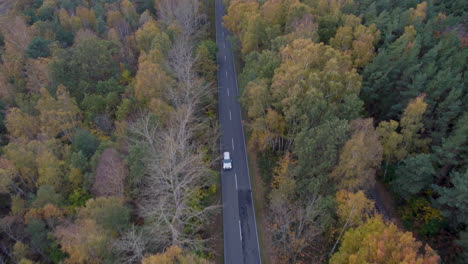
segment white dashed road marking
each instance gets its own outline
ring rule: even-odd
[[[237,176],[237,174],[235,174],[235,179],[236,191],[238,189]]]

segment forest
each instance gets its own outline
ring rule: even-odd
[[[249,146],[257,157],[259,176],[266,190],[264,196],[264,214],[268,226],[263,231],[264,250],[268,250],[267,263],[465,263],[468,256],[468,111],[467,64],[468,60],[467,1],[451,0],[407,1],[379,0],[229,0],[223,22],[234,35],[231,39],[241,67],[239,81],[242,91],[241,102],[248,118]],[[390,199],[382,200],[384,191]]]
[[[219,171],[214,162],[219,154],[217,146],[218,130],[215,99],[216,49],[208,12],[213,9],[211,1],[172,0],[21,0],[5,3],[0,20],[0,133],[0,263],[146,263],[208,263],[214,259],[215,230],[209,227],[219,213],[219,204],[217,196]]]
[[[261,226],[263,263],[414,263],[423,264],[448,263],[463,264],[468,257],[468,91],[467,85],[468,47],[468,4],[463,0],[223,0],[225,11],[223,22],[232,34],[230,38],[237,60],[239,84],[249,148],[255,157],[260,180],[265,187],[262,204],[266,224]],[[216,60],[217,48],[214,38],[214,0],[5,0],[0,6],[0,263],[91,263],[215,263],[220,255],[219,132],[217,112]]]

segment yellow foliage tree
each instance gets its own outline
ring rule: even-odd
[[[402,138],[403,136],[404,147],[408,153],[427,152],[430,139],[426,139],[422,138],[421,134],[424,133],[424,125],[422,121],[425,112],[427,108],[427,104],[428,103],[424,102],[425,95],[423,94],[410,101],[405,109],[400,122],[401,130]]]
[[[380,39],[380,32],[374,23],[369,26],[365,26],[361,24],[361,19],[352,15],[347,15],[345,19],[344,25],[338,28],[336,35],[330,41],[330,45],[333,47],[351,55],[354,66],[362,68],[370,62],[375,55],[375,46]]]
[[[282,63],[278,69],[276,69],[271,88],[273,96],[285,113],[286,116],[294,116],[299,106],[298,101],[302,101],[304,97],[315,97],[322,98],[331,103],[336,103],[341,102],[346,95],[353,94],[359,94],[361,83],[361,78],[353,67],[350,57],[322,43],[318,44],[309,39],[299,39],[294,41],[289,45],[281,50]]]
[[[108,251],[108,238],[103,229],[97,225],[95,221],[90,219],[80,219],[77,223],[59,226],[55,230],[54,235],[61,246],[61,249],[70,256],[64,262],[70,264],[97,264],[102,263],[102,259],[99,257],[102,255],[102,251]]]
[[[160,114],[165,113],[171,108],[165,101],[165,96],[169,95],[169,90],[172,86],[173,80],[160,65],[149,60],[142,55],[140,57],[138,70],[135,78],[135,82],[134,86],[135,96],[138,100],[151,107],[151,110],[160,113]]]
[[[83,6],[78,6],[76,9],[76,16],[80,19],[81,23],[84,28],[89,29],[95,31],[97,27],[97,20],[93,10],[87,8]]]
[[[403,147],[402,149],[403,136],[399,133],[397,131],[399,124],[397,121],[391,120],[389,121],[384,121],[380,122],[376,130],[379,135],[379,139],[382,144],[383,150],[383,157],[386,162],[391,162],[400,160],[404,158],[407,153]]]
[[[259,3],[254,0],[232,0],[229,5],[227,14],[223,18],[224,24],[229,30],[239,36],[246,27],[248,23],[249,17],[255,14],[259,14]]]
[[[273,25],[284,25],[286,22],[286,18],[289,6],[292,2],[296,2],[297,1],[285,0],[268,0],[260,7],[262,16],[266,21],[268,24]]]
[[[265,22],[259,13],[252,13],[248,18],[246,22],[246,26],[244,31],[240,34],[241,46],[242,46],[241,51],[243,54],[247,54],[254,50],[258,49],[260,45],[262,40],[265,36],[262,34],[264,30],[265,26]]]
[[[415,264],[438,264],[439,257],[433,249],[426,245],[422,251],[422,244],[413,237],[412,233],[399,230],[397,226],[392,223],[385,223],[380,215],[369,220],[364,224],[354,229],[350,229],[344,234],[342,242],[338,252],[333,255],[330,260],[330,264],[357,264],[361,263],[392,264],[408,263]]]
[[[48,64],[50,59],[44,58],[39,58],[37,59],[27,59],[25,69],[27,75],[26,80],[26,86],[28,90],[35,93],[39,93],[41,88],[49,86],[51,82],[49,76],[49,68]]]
[[[284,147],[286,132],[286,122],[283,116],[273,109],[268,108],[264,117],[260,117],[254,120],[252,124],[252,143],[256,145],[260,150],[264,150],[270,147],[274,147],[276,146],[280,148]]]
[[[425,1],[420,3],[416,6],[416,9],[412,8],[411,7],[409,11],[410,13],[410,22],[412,23],[416,21],[422,22],[425,21],[426,17],[427,6],[427,2]]]
[[[338,188],[354,191],[361,189],[368,189],[374,186],[375,180],[375,174],[382,161],[382,147],[379,141],[378,136],[373,126],[373,121],[371,117],[367,119],[360,119],[352,121],[351,124],[353,130],[353,134],[350,140],[345,145],[340,156],[340,161],[329,176],[336,181]]]
[[[36,109],[40,112],[41,132],[50,138],[54,138],[61,134],[70,141],[72,141],[75,130],[81,124],[81,113],[76,103],[74,98],[70,97],[65,87],[59,84],[56,95],[57,99],[53,98],[46,89],[42,88],[41,91],[41,98],[37,101]]]
[[[151,50],[153,41],[157,36],[159,33],[160,35],[160,30],[156,23],[153,19],[149,19],[143,26],[139,28],[135,35],[136,37],[137,44],[140,51],[143,51],[148,52]]]
[[[142,260],[142,264],[199,264],[207,264],[211,263],[207,260],[197,256],[193,254],[183,252],[183,250],[177,246],[172,246],[167,248],[164,253],[153,255],[147,256]]]
[[[373,201],[369,200],[365,195],[363,191],[359,191],[355,193],[349,192],[345,190],[341,190],[336,193],[337,209],[337,213],[340,223],[345,225],[347,229],[347,227],[353,227],[358,226],[364,223],[368,218],[372,216],[375,210],[375,206]]]
[[[38,170],[38,178],[36,184],[38,187],[42,185],[49,185],[53,186],[55,190],[59,190],[63,187],[64,175],[63,167],[65,164],[65,162],[60,160],[49,150],[46,150],[39,153],[36,159]]]
[[[6,127],[9,133],[9,135],[15,138],[25,138],[32,139],[36,137],[39,132],[39,123],[37,119],[33,116],[27,114],[22,111],[19,108],[13,107],[8,110],[6,115],[5,122]]]

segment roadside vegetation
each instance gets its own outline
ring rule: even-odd
[[[0,21],[0,140],[0,263],[170,263],[210,263],[215,259],[214,238],[218,236],[210,226],[220,211],[215,196],[219,174],[216,166],[218,137],[215,91],[216,61],[216,45],[209,34],[208,1],[188,0],[94,0],[16,0],[11,10]]]
[[[278,263],[464,263],[467,254],[468,148],[468,92],[466,84],[467,58],[467,7],[464,1],[451,1],[277,0],[226,0],[225,25],[235,36],[232,40],[242,61],[239,84],[242,91],[241,102],[247,114],[250,149],[256,150],[258,171],[265,186],[267,199],[264,212],[268,222],[267,240],[271,241],[272,262]],[[401,227],[381,216],[369,194],[376,193],[376,181],[383,183],[394,196]]]

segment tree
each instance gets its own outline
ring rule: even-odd
[[[359,119],[351,122],[351,126],[353,130],[353,134],[350,140],[345,145],[340,156],[339,162],[330,175],[330,177],[336,181],[339,188],[353,191],[361,189],[368,189],[374,186],[375,180],[375,173],[382,161],[382,147],[379,142],[377,133],[375,131],[372,118],[367,119]]]
[[[9,193],[10,188],[14,185],[14,182],[16,178],[17,174],[16,168],[14,166],[10,161],[4,158],[0,158],[0,192],[7,193]],[[15,186],[16,191],[21,191],[21,189],[17,186]]]
[[[338,222],[341,227],[341,230],[335,243],[331,250],[330,255],[334,252],[336,247],[341,239],[343,233],[351,227],[356,227],[361,225],[371,217],[375,214],[375,206],[374,202],[368,199],[365,195],[363,191],[359,191],[355,193],[352,193],[345,190],[341,190],[336,193],[337,210]]]
[[[92,190],[96,197],[105,196],[111,196],[124,197],[124,183],[128,174],[128,170],[125,163],[120,157],[118,152],[113,148],[107,148],[102,153],[96,170],[96,174],[93,185]]]
[[[159,254],[146,256],[142,261],[142,264],[183,264],[187,263],[200,264],[209,264],[210,262],[203,258],[190,253],[184,252],[180,247],[176,246],[171,246],[166,249],[165,252]]]
[[[26,86],[29,91],[36,93],[40,93],[40,89],[50,87],[51,83],[48,64],[50,59],[40,58],[38,59],[31,59],[27,60],[25,68],[27,77],[26,82]]]
[[[39,124],[38,119],[26,113],[24,113],[21,109],[14,107],[8,109],[5,120],[5,123],[7,130],[12,137],[19,138],[23,137],[25,138],[32,139],[36,137],[39,132]]]
[[[319,17],[319,26],[318,33],[320,37],[320,41],[326,43],[328,43],[331,38],[336,35],[337,30],[341,23],[340,18],[340,17],[334,14],[325,14],[325,15]]]
[[[135,77],[135,96],[137,99],[147,103],[151,101],[151,99],[163,99],[167,96],[169,88],[171,90],[172,80],[160,64],[152,62],[148,60],[144,60],[144,57],[140,57],[137,73]]]
[[[305,127],[299,132],[294,141],[294,145],[293,149],[296,156],[297,154],[297,167],[296,167],[298,178],[301,188],[307,188],[312,181],[316,181],[317,178],[330,173],[339,161],[340,151],[345,144],[349,137],[350,130],[350,126],[347,121],[334,118],[323,122],[324,123],[314,127]]]
[[[10,17],[1,21],[1,32],[4,38],[5,46],[5,50],[2,54],[2,61],[3,63],[2,72],[7,79],[18,81],[21,77],[21,73],[25,58],[24,52],[27,48],[33,37],[31,29],[26,23],[23,16],[13,16],[15,17]]]
[[[81,25],[85,28],[91,30],[96,31],[97,25],[97,20],[93,10],[80,5],[76,9],[76,17],[80,19],[81,21]]]
[[[148,53],[153,49],[157,49],[164,54],[169,48],[170,42],[169,38],[167,34],[163,32],[161,32],[157,24],[153,19],[149,19],[143,26],[139,28],[135,35],[138,47],[140,51],[144,51]]]
[[[29,222],[26,229],[31,239],[31,243],[34,248],[38,253],[42,254],[46,253],[45,251],[47,250],[50,245],[50,241],[47,236],[48,231],[45,223],[41,220],[33,219],[33,220]]]
[[[239,84],[242,91],[244,95],[244,92],[248,83],[257,79],[266,79],[270,84],[273,77],[275,69],[280,65],[281,61],[279,54],[273,51],[268,50],[264,50],[261,52],[257,52],[255,51],[248,54],[245,58],[245,64],[243,68],[242,72],[239,77]],[[248,106],[246,103],[245,105],[247,108]]]
[[[38,169],[38,178],[36,184],[38,186],[45,185],[49,185],[53,186],[56,190],[60,190],[63,186],[64,182],[64,168],[65,162],[60,160],[49,150],[45,150],[37,155],[36,161]]]
[[[269,110],[271,106],[272,100],[268,83],[268,79],[262,79],[258,78],[253,81],[249,82],[244,89],[243,96],[241,99],[242,104],[246,107],[247,111],[248,117],[254,120],[264,117]]]
[[[130,219],[130,209],[125,206],[122,198],[116,197],[100,197],[95,199],[89,199],[86,203],[85,207],[81,208],[78,213],[79,218],[84,220],[87,219],[91,219],[96,222],[99,226],[110,232],[119,232],[123,231],[128,227]]]
[[[17,241],[14,245],[13,248],[12,253],[16,261],[20,262],[20,260],[25,258],[28,254],[30,250],[27,244],[22,243],[21,241]]]
[[[131,27],[135,28],[139,25],[138,24],[139,17],[132,3],[128,0],[123,0],[121,3],[121,7],[122,13],[127,21],[130,25]]]
[[[146,229],[151,235],[151,241],[160,246],[176,245],[182,247],[194,249],[200,249],[204,248],[203,240],[196,235],[201,229],[203,223],[210,212],[217,207],[213,206],[202,207],[198,205],[197,192],[210,186],[211,174],[202,158],[202,153],[197,152],[198,146],[191,140],[194,132],[192,124],[192,112],[183,105],[172,117],[169,127],[162,129],[149,114],[133,125],[132,132],[135,137],[135,144],[141,144],[147,146],[148,151],[144,158],[146,168],[139,196],[140,202],[139,215],[145,218]]]
[[[39,208],[43,207],[49,203],[54,205],[59,206],[63,204],[63,198],[61,194],[56,192],[56,190],[54,190],[53,186],[49,185],[41,185],[38,190],[36,197],[32,204],[33,207]]]
[[[294,18],[289,24],[288,29],[292,32],[285,36],[290,40],[290,43],[296,39],[310,39],[315,42],[319,42],[318,28],[317,19],[311,14],[306,14],[302,16],[302,18],[298,17]],[[300,2],[295,2],[298,3]]]
[[[298,198],[296,194],[296,182],[294,179],[293,169],[294,163],[288,154],[279,161],[279,166],[275,171],[272,183],[272,190],[269,195],[269,221],[272,231],[272,242],[276,257],[281,263],[296,263],[308,244],[320,241],[320,235],[328,228],[332,221],[331,216],[331,201],[328,197],[324,197],[318,192],[311,193],[303,198]]]
[[[85,264],[83,263],[96,264],[101,263],[110,254],[108,246],[109,246],[109,238],[105,231],[97,225],[95,221],[90,219],[78,220],[76,223],[71,223],[58,226],[54,231],[54,235],[60,245],[62,250],[70,256],[66,260],[67,263],[74,264]]]
[[[443,140],[442,146],[433,146],[434,152],[436,156],[435,160],[440,168],[438,172],[437,179],[436,183],[439,184],[448,180],[448,177],[451,171],[456,170],[464,171],[467,167],[464,162],[464,161],[468,159],[468,114],[463,114],[457,121],[450,136]]]
[[[441,230],[445,226],[445,222],[440,210],[432,206],[425,198],[421,197],[414,197],[416,198],[409,199],[406,204],[400,208],[401,219],[405,227],[405,228],[413,230],[419,235],[427,239],[436,236]]]
[[[15,173],[19,189],[17,189],[20,193],[25,192],[35,192],[36,188],[36,183],[38,175],[37,169],[37,165],[36,160],[37,154],[44,150],[44,146],[39,142],[35,140],[27,141],[23,140],[19,140],[15,142],[10,142],[4,149],[4,157],[14,166],[14,170],[7,173]]]
[[[261,7],[261,13],[264,18],[269,24],[276,25],[284,26],[286,22],[286,18],[290,3],[290,1],[278,0],[266,0]]]
[[[87,36],[80,40],[72,47],[58,52],[57,56],[52,61],[50,66],[53,79],[57,84],[62,84],[68,88],[71,96],[76,98],[79,104],[83,98],[85,93],[93,93],[99,82],[106,80],[115,75],[118,71],[118,63],[115,58],[116,48],[114,42],[99,39],[94,36]]]
[[[276,149],[284,149],[286,140],[285,141],[286,131],[286,123],[283,116],[274,110],[272,109],[267,109],[267,110],[263,117],[257,118],[252,124],[253,131],[252,133],[251,142],[257,146],[262,150],[269,148]]]
[[[336,193],[336,200],[338,205],[337,212],[338,217],[341,224],[345,226],[345,228],[350,227],[356,227],[361,225],[375,213],[374,201],[369,200],[365,195],[363,191],[359,191],[355,193],[352,193],[345,190],[341,190]]]
[[[387,264],[400,263],[423,263],[434,264],[438,263],[439,258],[433,249],[426,245],[423,252],[421,242],[416,241],[410,232],[404,232],[399,230],[397,226],[392,223],[385,223],[380,216],[369,219],[366,223],[356,228],[351,229],[344,234],[342,242],[338,252],[333,255],[330,260],[330,264],[347,263],[383,263]]]
[[[392,189],[402,197],[407,200],[412,196],[418,194],[420,191],[430,187],[433,182],[435,170],[432,164],[432,156],[428,154],[420,154],[415,156],[406,158],[398,167],[395,173],[395,180],[391,182]]]
[[[339,28],[338,29],[335,36],[330,39],[330,45],[333,47],[351,55],[355,66],[362,68],[371,61],[375,54],[374,47],[380,40],[380,32],[374,23],[367,27],[361,24],[361,20],[353,15],[346,15],[344,18],[344,25]]]
[[[77,129],[73,140],[72,149],[76,152],[80,152],[86,157],[89,159],[96,151],[100,143],[99,139],[97,138],[93,135],[87,130],[79,128],[80,129]]]
[[[148,239],[144,233],[144,229],[132,225],[120,238],[114,241],[112,245],[113,252],[117,254],[122,263],[140,263],[144,256],[145,251],[148,246]]]
[[[176,1],[166,0],[157,0],[155,4],[157,10],[158,8],[159,21],[163,23],[167,26],[172,26],[180,33],[180,37],[184,39],[191,39],[197,36],[200,32],[201,27],[206,21],[206,17],[202,10],[202,2],[198,1],[188,0],[180,0]]]
[[[273,99],[273,105],[276,111],[280,112],[285,118],[288,130],[294,129],[292,135],[294,135],[295,124],[301,120],[309,122],[318,122],[311,118],[315,115],[319,117],[324,116],[324,112],[330,112],[340,117],[341,108],[357,101],[356,95],[360,92],[360,78],[355,69],[352,68],[352,63],[349,56],[344,55],[338,51],[322,43],[318,44],[314,43],[310,40],[299,39],[294,41],[281,50],[282,61],[280,67],[276,70],[271,87],[271,91]],[[354,105],[351,109],[346,109],[348,114],[360,109]],[[351,97],[356,99],[350,100]]]
[[[224,24],[230,31],[235,33],[236,35],[240,35],[247,25],[249,17],[259,13],[259,4],[255,1],[251,1],[235,0],[230,2],[227,13],[223,18]]]
[[[50,54],[49,47],[50,41],[42,38],[40,37],[35,37],[31,42],[25,52],[28,57],[31,58],[35,59],[39,57],[48,57]]]
[[[379,134],[379,139],[382,144],[383,150],[383,157],[386,162],[386,166],[390,162],[395,162],[400,160],[404,158],[407,154],[406,150],[402,147],[403,137],[397,130],[399,126],[399,122],[392,120],[388,121],[381,121],[375,131]]]
[[[63,86],[58,86],[56,95],[57,99],[53,98],[46,89],[42,88],[41,91],[41,98],[37,101],[36,109],[40,112],[41,132],[45,135],[51,138],[54,138],[61,134],[71,142],[73,138],[73,134],[78,126],[80,125],[81,117],[80,111],[74,99],[70,97],[65,87]]]
[[[198,74],[203,77],[209,82],[214,82],[216,79],[217,64],[216,63],[216,57],[213,58],[209,49],[209,48],[205,42],[197,47],[196,54],[197,58],[197,62],[196,63],[195,68]]]
[[[427,4],[427,2],[426,1],[419,3],[416,7],[416,9],[412,8],[410,8],[410,22],[415,22],[413,21],[419,20],[419,22],[423,22],[426,18]]]
[[[400,122],[401,128],[401,133],[403,137],[404,147],[408,153],[426,152],[430,139],[421,139],[421,134],[424,133],[424,126],[422,121],[424,112],[426,111],[427,105],[424,101],[425,96],[424,94],[417,97],[409,103],[405,109]]]
[[[261,13],[255,13],[250,15],[247,19],[245,29],[242,33],[240,37],[242,47],[240,51],[244,54],[247,54],[254,50],[258,50],[266,38],[266,23],[260,14]]]
[[[416,33],[413,27],[407,27],[404,34],[387,48],[379,53],[374,59],[372,63],[367,66],[363,74],[364,79],[363,88],[363,97],[367,104],[374,103],[378,97],[379,103],[372,106],[372,112],[384,119],[395,119],[400,113],[409,100],[406,95],[404,102],[401,97],[401,93],[398,94],[394,91],[406,91],[406,88],[401,87],[401,84],[394,83],[396,79],[404,80],[406,84],[411,75],[416,75],[415,71],[420,69],[416,67],[411,67],[416,63],[419,52],[420,45],[415,45],[415,39]],[[379,87],[378,91],[374,91],[375,87]]]
[[[467,225],[468,221],[468,176],[468,171],[463,172],[453,172],[450,176],[451,187],[445,187],[437,186],[433,185],[434,190],[441,196],[435,200],[435,204],[441,208],[443,215],[449,219],[451,227],[458,228]]]

